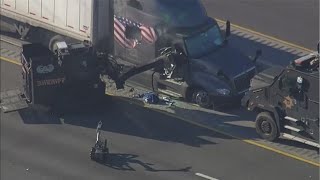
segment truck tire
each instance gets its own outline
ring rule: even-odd
[[[280,135],[280,134],[275,121],[271,114],[268,112],[262,112],[257,115],[257,116],[255,124],[256,130],[256,131],[262,138],[267,140],[270,141],[275,141]]]
[[[57,47],[56,48],[56,43],[61,41],[65,41],[65,39],[60,35],[56,35],[52,37],[49,42],[48,46],[49,50],[51,50],[52,52],[56,52],[55,51]]]
[[[192,102],[195,103],[201,107],[206,108],[210,108],[213,104],[210,98],[208,93],[205,90],[201,89],[195,89],[192,94]]]

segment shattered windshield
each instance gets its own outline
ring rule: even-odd
[[[211,51],[215,50],[215,49],[223,44],[223,38],[220,31],[218,26],[216,25],[206,31],[190,37],[186,38],[185,41],[186,48],[188,52],[188,55],[193,58],[196,58],[203,55],[208,53]]]

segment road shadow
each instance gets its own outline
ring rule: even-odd
[[[231,136],[252,140],[261,140],[255,130],[253,125],[256,115],[254,112],[247,111],[243,108],[236,107],[232,107],[228,109],[224,109],[223,113],[214,111],[207,112],[200,108],[185,109],[174,105],[170,106],[165,104],[158,104],[153,106],[165,107],[167,109],[158,109],[144,108],[145,104],[141,99],[118,97],[108,97],[107,102],[98,106],[92,106],[81,109],[77,109],[66,114],[58,114],[41,112],[30,109],[25,109],[18,111],[24,123],[29,124],[67,124],[95,129],[99,120],[103,121],[103,131],[144,138],[167,142],[180,143],[194,147],[198,147],[209,144],[213,145],[216,144],[215,138],[230,139],[235,139]],[[274,142],[292,147],[302,148],[318,152],[314,147],[282,138]],[[194,123],[201,124],[195,127]],[[171,113],[166,110],[170,109]]]
[[[262,55],[257,62],[263,62],[265,65],[268,64],[267,66],[264,66],[263,69],[271,67],[268,65],[275,65],[284,67],[288,65],[292,61],[308,53],[307,51],[286,45],[279,42],[272,40],[250,33],[238,31],[237,29],[231,29],[231,35],[228,41],[228,45],[237,49],[246,55],[254,57],[256,50],[261,49],[262,51]],[[315,44],[313,49],[316,49],[317,44]],[[221,27],[224,29],[224,26]]]
[[[144,103],[140,97],[140,99],[132,98],[128,98],[118,97],[121,99],[128,102],[132,101],[139,106],[146,106],[156,111],[166,114],[170,116],[174,116],[183,121],[187,121],[193,124],[195,123],[201,126],[204,126],[210,129],[214,130],[223,134],[231,135],[231,137],[235,137],[243,139],[258,141],[269,144],[272,143],[278,143],[274,146],[282,145],[286,145],[290,148],[292,147],[310,150],[319,153],[318,149],[308,145],[295,141],[286,139],[281,137],[273,142],[269,142],[262,140],[260,136],[256,132],[254,123],[256,118],[257,114],[256,112],[248,111],[238,103],[222,107],[215,111],[213,110],[201,108],[197,106],[192,106],[188,103],[183,102],[182,104],[189,104],[185,108],[181,103],[176,106],[175,103],[171,106],[163,102],[153,105],[149,105]],[[140,94],[144,91],[140,89],[136,89],[134,94]],[[173,100],[173,103],[178,101]],[[161,109],[160,107],[166,107]]]
[[[303,143],[291,140],[282,138],[280,138],[274,142],[285,145],[292,147],[295,147],[309,150],[315,152],[317,152],[318,156],[319,154],[319,148],[318,148],[311,146],[307,145]]]
[[[300,142],[287,139],[283,137],[280,137],[280,138],[274,141],[274,143],[278,143],[284,145],[286,145],[292,147],[301,148],[313,151],[316,151],[319,155],[319,149],[315,147],[305,144]],[[256,112],[248,111],[245,108],[241,107],[238,109],[229,109],[225,111],[225,112],[236,115],[236,116],[241,117],[244,115],[245,115],[246,119],[254,124],[257,114]],[[261,138],[256,132],[254,127],[252,127],[251,133],[255,133],[255,136],[242,136],[247,139],[257,140],[261,140]],[[227,118],[227,121],[231,122],[237,119],[235,118]]]
[[[175,114],[179,114],[181,115],[189,113],[185,118],[197,123],[213,129],[226,134],[242,139],[258,141],[265,141],[265,143],[276,143],[287,146],[292,147],[304,149],[316,152],[319,154],[319,149],[315,147],[296,141],[291,140],[281,137],[273,142],[267,142],[266,140],[262,140],[260,136],[257,133],[254,126],[255,119],[257,114],[255,112],[247,111],[244,107],[225,109],[222,111],[228,115],[223,116],[219,115],[217,116],[214,111],[210,112],[206,112],[200,109],[198,110],[189,110],[187,111],[181,108],[172,106],[170,109],[173,109]]]
[[[80,115],[96,114],[100,114],[104,112],[106,108],[107,109],[113,105],[110,102],[111,97],[109,96],[105,96],[101,102],[96,104],[80,104],[74,103],[62,106],[64,107],[62,108],[50,109],[40,106],[35,107],[29,106],[30,107],[24,109],[18,110],[18,112],[21,118],[25,124],[62,124],[63,119],[62,118],[63,116],[76,114],[82,116]],[[75,105],[77,104],[78,106]]]
[[[211,131],[205,128],[195,126],[189,123],[181,121],[178,121],[174,118],[159,112],[154,111],[150,109],[145,108],[140,105],[136,105],[143,102],[136,100],[135,103],[114,99],[113,102],[113,106],[105,110],[105,112],[94,118],[92,115],[78,115],[64,116],[64,123],[91,128],[96,128],[98,121],[102,120],[103,124],[102,130],[104,131],[116,133],[160,141],[166,142],[179,143],[190,146],[198,147],[209,144],[213,145],[218,143],[213,139],[217,138],[228,139],[233,139],[233,138],[217,133]],[[203,136],[212,137],[210,141],[203,138]]]
[[[102,120],[103,124],[102,131],[149,139],[158,141],[183,144],[189,146],[196,147],[200,147],[207,144],[213,145],[218,144],[219,139],[232,139],[234,138],[218,133],[214,132],[203,127],[195,126],[187,122],[180,121],[163,113],[142,107],[143,106],[143,102],[139,100],[130,98],[126,101],[115,97],[111,97],[106,104],[102,104],[99,108],[92,106],[88,107],[84,110],[79,109],[65,114],[53,114],[46,112],[38,112],[31,109],[26,109],[18,111],[19,114],[23,122],[27,124],[67,124],[89,128],[96,129],[98,122]]]
[[[62,124],[61,120],[60,120],[59,116],[58,116],[54,114],[43,111],[38,111],[34,109],[30,108],[25,108],[27,109],[18,110],[18,112],[22,120],[25,124]]]
[[[108,156],[107,161],[103,163],[100,163],[108,167],[116,170],[127,171],[135,171],[137,170],[133,167],[136,166],[138,166],[136,165],[143,167],[145,171],[154,172],[189,172],[191,168],[192,167],[187,167],[179,169],[159,169],[152,167],[155,165],[153,164],[144,162],[138,159],[138,155],[128,154],[114,153],[110,153]]]

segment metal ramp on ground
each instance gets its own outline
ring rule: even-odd
[[[23,109],[28,108],[28,104],[24,95],[20,89],[15,89],[13,90],[9,90],[0,92],[0,108],[2,112],[6,113]]]

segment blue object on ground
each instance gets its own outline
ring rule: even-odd
[[[159,103],[159,99],[160,100],[158,96],[158,95],[153,92],[150,92],[143,94],[143,98],[144,102],[151,104],[155,104]]]

